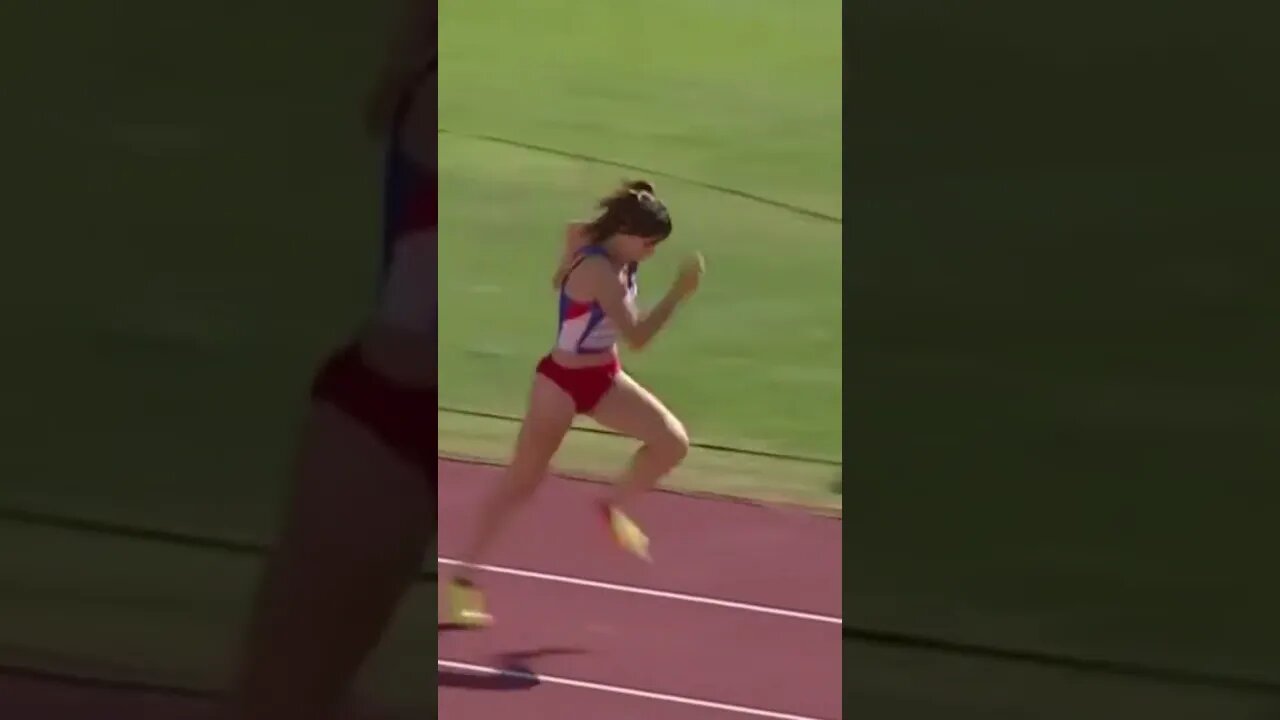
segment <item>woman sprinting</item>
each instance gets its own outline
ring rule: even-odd
[[[493,621],[472,571],[510,517],[529,498],[547,472],[550,463],[577,415],[588,415],[604,426],[643,443],[612,490],[600,503],[599,509],[623,549],[648,560],[648,538],[623,510],[640,494],[652,488],[686,457],[689,441],[682,423],[653,395],[622,370],[616,347],[619,339],[635,351],[646,347],[685,301],[698,289],[704,262],[696,253],[683,263],[668,293],[643,315],[636,310],[638,268],[672,232],[671,217],[649,182],[630,182],[599,203],[600,214],[591,222],[570,224],[564,254],[552,280],[559,291],[559,329],[554,349],[537,364],[527,409],[505,477],[480,512],[474,538],[460,560],[462,564],[449,585],[452,621],[467,626],[486,626]]]

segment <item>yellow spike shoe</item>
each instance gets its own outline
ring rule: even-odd
[[[460,626],[470,628],[481,628],[488,627],[493,624],[493,617],[485,609],[484,596],[480,589],[473,583],[467,580],[455,579],[450,582],[449,589],[450,618],[452,622]]]
[[[620,510],[612,505],[604,504],[602,508],[616,541],[620,547],[646,561],[652,562],[649,552],[649,539],[636,523]]]

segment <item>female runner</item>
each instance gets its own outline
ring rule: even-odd
[[[436,277],[435,82],[436,0],[412,0],[388,62],[369,104],[367,123],[388,144],[383,269],[378,307],[355,339],[330,355],[315,377],[300,444],[290,498],[253,607],[244,654],[228,707],[234,720],[328,720],[335,717],[362,663],[379,641],[400,600],[421,569],[427,547],[434,540],[436,515]]]
[[[526,501],[545,476],[551,460],[578,414],[587,415],[606,427],[643,443],[600,508],[621,547],[648,560],[648,539],[621,509],[638,495],[652,488],[686,456],[689,442],[683,425],[662,403],[621,369],[616,347],[619,338],[635,351],[645,348],[684,302],[697,290],[704,269],[701,257],[695,254],[684,262],[670,290],[650,311],[640,316],[635,309],[637,269],[673,231],[669,213],[648,182],[632,182],[599,203],[600,213],[594,221],[570,225],[564,255],[552,281],[560,291],[558,335],[554,349],[537,365],[526,413],[505,478],[481,510],[475,535],[449,588],[452,621],[465,626],[485,626],[492,622],[472,570],[516,509]]]

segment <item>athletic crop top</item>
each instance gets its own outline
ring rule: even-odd
[[[581,302],[571,299],[564,290],[569,275],[586,258],[592,256],[605,256],[605,250],[597,246],[589,246],[579,252],[561,284],[559,303],[559,323],[556,349],[574,353],[587,354],[608,352],[613,350],[618,338],[618,331],[612,320],[608,318],[597,301]],[[634,310],[638,289],[636,278],[637,268],[634,263],[626,267],[626,304]]]
[[[385,159],[383,237],[383,251],[378,291],[378,316],[381,321],[403,329],[435,335],[437,326],[437,174],[435,166],[423,167],[421,159],[410,158],[402,146],[406,117],[413,107],[416,98],[430,99],[434,108],[436,77],[436,62],[433,58],[411,85],[396,110]]]

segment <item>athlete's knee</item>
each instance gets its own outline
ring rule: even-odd
[[[678,432],[673,433],[672,452],[674,458],[676,462],[681,462],[687,457],[690,447],[690,439],[682,425],[678,427]]]
[[[653,450],[672,463],[678,463],[684,460],[688,453],[690,445],[689,437],[683,425],[677,420],[672,417],[665,425],[663,432],[654,438],[648,443]]]

